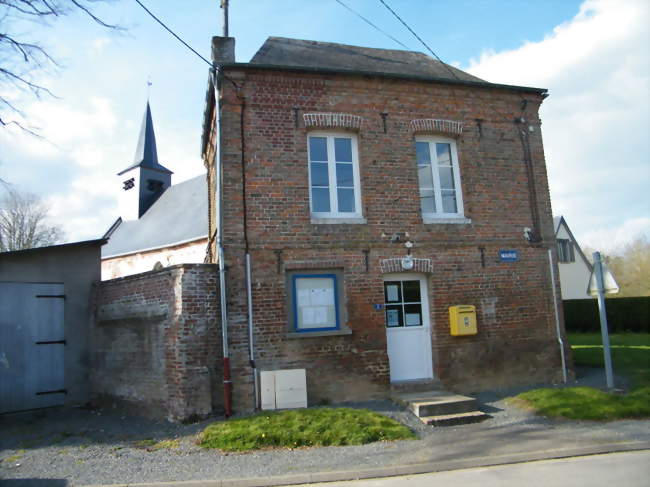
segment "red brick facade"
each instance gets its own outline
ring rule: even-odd
[[[419,268],[428,278],[433,375],[449,388],[468,391],[558,378],[562,372],[555,328],[548,251],[555,244],[538,109],[544,97],[539,91],[344,74],[295,72],[248,67],[224,67],[227,79],[221,83],[224,196],[224,238],[230,342],[235,411],[253,408],[253,381],[249,362],[244,261],[244,195],[246,206],[246,229],[251,253],[256,365],[262,370],[306,368],[309,403],[386,396],[391,388],[384,311],[373,306],[384,302],[383,273],[390,260],[406,256],[405,238],[413,242],[412,256],[429,260]],[[361,117],[357,133],[363,224],[315,224],[310,217],[309,179],[306,114],[335,113]],[[462,123],[462,132],[450,135],[456,140],[466,223],[424,223],[420,207],[414,136],[431,119]],[[334,269],[343,273],[344,304],[350,335],[296,337],[288,331],[287,271],[303,269]],[[476,305],[479,334],[465,337],[450,336],[448,308],[460,304]],[[214,140],[210,140],[204,155],[210,176],[210,200],[214,201]],[[499,249],[518,250],[519,262],[500,262]],[[524,228],[538,229],[540,239],[532,244],[524,239]],[[525,141],[529,144],[533,172],[526,172]],[[210,236],[214,231],[214,206],[211,206]],[[430,130],[444,129],[445,124],[429,123]],[[446,124],[459,132],[460,124]],[[531,187],[536,198],[531,209]],[[246,184],[243,188],[242,157]]]

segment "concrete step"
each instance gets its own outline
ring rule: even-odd
[[[420,392],[443,391],[443,387],[440,381],[436,379],[429,379],[425,380],[411,380],[391,383],[391,394],[396,395]]]
[[[476,411],[478,407],[476,400],[470,397],[454,395],[448,395],[437,398],[426,398],[419,400],[410,401],[408,407],[419,417],[432,416],[436,416],[465,413]]]
[[[411,411],[425,423],[439,426],[463,424],[480,421],[490,416],[478,410],[478,405],[475,398],[460,395],[441,390],[424,392],[394,393],[392,397],[395,402],[404,406]]]
[[[426,424],[437,426],[450,426],[474,423],[482,421],[490,417],[489,415],[480,411],[472,411],[463,413],[455,414],[440,415],[420,417],[420,420]]]

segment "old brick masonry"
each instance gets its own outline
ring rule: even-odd
[[[244,264],[244,196],[247,208],[246,223],[253,268],[253,299],[257,366],[262,370],[306,368],[309,403],[387,396],[390,380],[384,312],[372,306],[384,300],[382,261],[405,256],[403,242],[390,242],[394,233],[408,234],[416,258],[431,259],[427,274],[434,376],[451,389],[470,391],[557,378],[561,375],[560,354],[555,329],[548,249],[554,247],[551,211],[538,110],[543,98],[543,93],[506,88],[356,75],[264,69],[247,64],[222,68],[230,80],[221,84],[224,193],[224,236],[227,279],[230,346],[236,411],[253,408],[253,385],[248,353]],[[357,134],[364,224],[322,224],[311,222],[310,211],[306,113],[346,113],[360,118]],[[420,209],[414,138],[422,129],[413,120],[438,119],[459,122],[463,129],[456,137],[466,223],[424,223]],[[305,269],[335,269],[343,272],[347,335],[294,337],[288,325],[287,271]],[[448,307],[459,304],[474,304],[478,312],[478,335],[465,337],[450,337]],[[209,173],[211,203],[214,199],[214,138],[204,156]],[[527,174],[521,131],[526,129],[532,162],[532,182]],[[519,251],[517,263],[500,262],[498,252],[505,248]],[[537,228],[540,239],[532,244],[523,239],[524,227]],[[214,231],[214,209],[211,205],[211,236]],[[537,195],[531,208],[531,182]],[[533,209],[539,213],[539,225],[534,224]],[[243,116],[244,145],[240,127]]]

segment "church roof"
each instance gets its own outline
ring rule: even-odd
[[[119,173],[120,175],[136,167],[144,167],[170,173],[173,172],[159,164],[158,160],[155,135],[149,102],[147,101],[146,108],[137,145],[134,159],[134,163]]]
[[[151,207],[138,220],[121,222],[116,228],[111,227],[108,233],[108,243],[102,247],[102,258],[106,258],[172,246],[208,237],[208,196],[206,175],[205,174],[169,187]]]

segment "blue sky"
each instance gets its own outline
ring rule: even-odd
[[[620,246],[640,232],[650,236],[649,86],[649,8],[647,0],[547,0],[543,1],[501,0],[446,1],[388,0],[390,4],[442,59],[489,81],[549,88],[550,94],[541,111],[552,202],[555,214],[564,214],[579,242],[608,251]],[[116,173],[131,163],[147,96],[147,78],[153,81],[150,94],[160,161],[175,172],[175,183],[204,172],[199,152],[203,108],[208,67],[166,32],[132,0],[117,0],[97,6],[96,12],[106,20],[126,27],[123,33],[108,32],[77,13],[52,23],[49,27],[15,22],[9,27],[45,45],[63,66],[58,72],[40,73],[37,78],[60,97],[37,100],[2,87],[3,93],[24,108],[30,122],[39,126],[49,142],[40,142],[13,130],[0,130],[0,176],[23,189],[41,194],[51,207],[53,220],[64,226],[69,240],[99,237],[118,215],[117,201],[120,185]],[[237,61],[247,62],[268,36],[281,36],[393,49],[401,47],[332,0],[272,1],[230,0],[230,34],[236,38]],[[220,0],[143,0],[144,4],[205,57],[209,58],[211,36],[221,34]],[[424,50],[417,40],[376,0],[342,0],[413,50]]]

